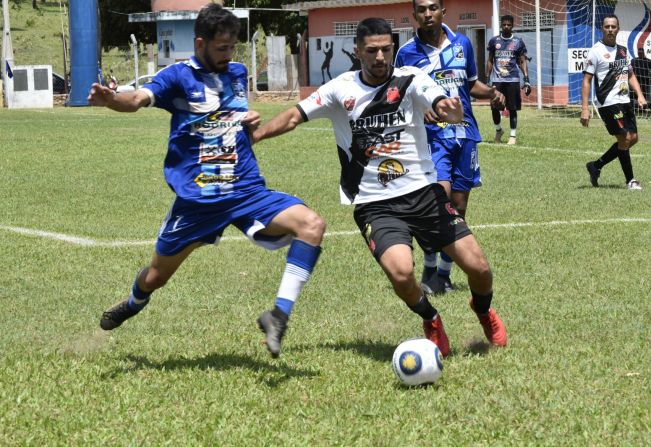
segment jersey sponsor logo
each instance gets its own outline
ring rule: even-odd
[[[386,156],[397,153],[400,149],[401,144],[399,140],[402,132],[404,132],[404,128],[403,128],[396,131],[388,133],[384,135],[380,134],[370,135],[363,139],[363,143],[367,146],[364,153],[367,158],[370,159]]]
[[[627,67],[629,62],[625,59],[619,59],[612,62],[609,62],[608,67],[610,70],[620,68]]]
[[[366,128],[393,127],[406,124],[404,110],[401,109],[394,112],[368,116],[354,120],[350,120],[349,123],[352,131]]]
[[[386,187],[391,181],[401,177],[408,173],[410,171],[403,166],[398,160],[392,159],[388,159],[381,162],[378,166],[378,182]]]
[[[470,127],[470,123],[466,121],[463,121],[459,123],[454,124],[445,122],[446,121],[438,121],[437,120],[436,125],[441,128],[444,129],[448,127],[461,127],[465,128]]]
[[[232,174],[208,174],[201,172],[193,181],[201,188],[212,185],[216,184],[225,183],[232,183],[238,181],[239,177]]]
[[[465,78],[459,77],[455,77],[455,70],[446,70],[442,71],[439,71],[434,74],[433,80],[440,86],[444,88],[451,85],[458,86],[462,86],[465,82]]]
[[[236,145],[212,145],[201,143],[199,147],[199,162],[209,164],[236,164],[238,160],[238,155],[236,151]]]
[[[390,105],[397,102],[401,99],[399,89],[396,87],[391,87],[387,89],[387,101]]]
[[[350,111],[352,111],[356,103],[356,98],[351,96],[345,99],[343,103],[345,110]]]
[[[192,134],[197,132],[210,134],[217,130],[217,133],[222,133],[225,131],[239,131],[243,129],[239,118],[243,115],[241,112],[227,111],[221,111],[208,115],[204,120],[192,123]]]
[[[322,100],[320,95],[317,90],[317,92],[314,92],[311,96],[310,94],[309,100],[310,100],[320,106],[322,105]]]

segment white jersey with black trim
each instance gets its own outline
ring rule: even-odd
[[[426,74],[418,68],[407,66],[395,69],[387,82],[377,86],[368,85],[361,80],[359,71],[345,73],[323,85],[312,95],[297,105],[305,120],[327,118],[332,121],[341,165],[340,192],[342,204],[359,204],[383,200],[404,195],[437,181],[437,174],[432,160],[424,125],[424,113],[437,98],[445,98],[445,91]]]
[[[610,106],[610,105],[630,102],[628,77],[632,69],[630,57],[626,47],[621,45],[609,46],[605,45],[602,41],[598,41],[590,50],[586,59],[584,73],[588,73],[594,76],[595,95],[598,107]]]

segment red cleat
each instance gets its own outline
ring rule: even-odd
[[[500,318],[493,308],[490,308],[488,314],[481,315],[475,312],[479,321],[483,328],[485,336],[492,345],[502,347],[507,346],[507,333],[504,325]],[[472,297],[470,300],[470,306],[473,311],[475,311],[473,304]]]
[[[441,318],[439,314],[432,320],[423,320],[423,326],[425,337],[437,345],[443,357],[449,356],[449,343],[448,338],[445,332]]]

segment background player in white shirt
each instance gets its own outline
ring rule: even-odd
[[[469,305],[476,312],[487,338],[493,345],[504,346],[508,343],[504,325],[492,307],[492,273],[484,253],[463,219],[452,206],[442,186],[437,183],[437,174],[432,159],[423,122],[425,111],[430,108],[446,123],[460,123],[463,118],[463,108],[459,97],[447,98],[444,90],[422,71],[414,67],[392,68],[393,52],[392,29],[384,19],[370,18],[360,22],[357,29],[355,50],[362,67],[361,71],[347,72],[321,87],[309,98],[280,114],[252,133],[254,142],[288,132],[309,119],[328,118],[333,124],[342,170],[340,187],[342,204],[355,204],[355,220],[371,251],[389,279],[396,293],[412,311],[421,316],[426,337],[436,343],[444,356],[449,353],[449,343],[439,314],[432,306],[414,275],[412,244],[413,237],[424,250],[446,252],[467,275],[472,298]]]
[[[597,187],[601,169],[616,158],[619,159],[625,178],[626,185],[629,190],[642,190],[641,184],[634,178],[629,149],[638,142],[638,137],[635,116],[629,93],[631,87],[637,95],[639,107],[646,108],[647,102],[632,68],[631,60],[626,47],[616,43],[616,37],[619,31],[619,21],[616,15],[606,15],[602,23],[603,38],[592,47],[587,56],[582,86],[582,109],[580,121],[584,127],[588,127],[590,118],[589,100],[591,83],[594,79],[596,100],[599,113],[609,133],[618,139],[599,159],[586,163],[592,186]]]

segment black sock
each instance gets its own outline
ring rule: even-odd
[[[493,292],[492,291],[485,295],[482,295],[475,292],[471,291],[474,309],[476,313],[481,314],[487,314],[490,308],[493,296]]]
[[[593,163],[597,169],[601,169],[604,166],[612,161],[618,157],[618,153],[619,151],[617,141],[598,159]]]
[[[624,174],[626,179],[626,183],[630,182],[634,178],[632,165],[629,150],[618,150],[618,157]]]
[[[434,319],[437,313],[436,309],[430,303],[425,294],[424,293],[418,303],[413,306],[408,306],[410,310],[417,314],[421,316],[423,320],[430,320]]]
[[[509,112],[509,116],[510,126],[511,130],[515,130],[517,127],[517,110],[510,110]]]
[[[501,123],[501,120],[500,111],[496,109],[491,109],[493,121],[495,125],[497,125]]]

